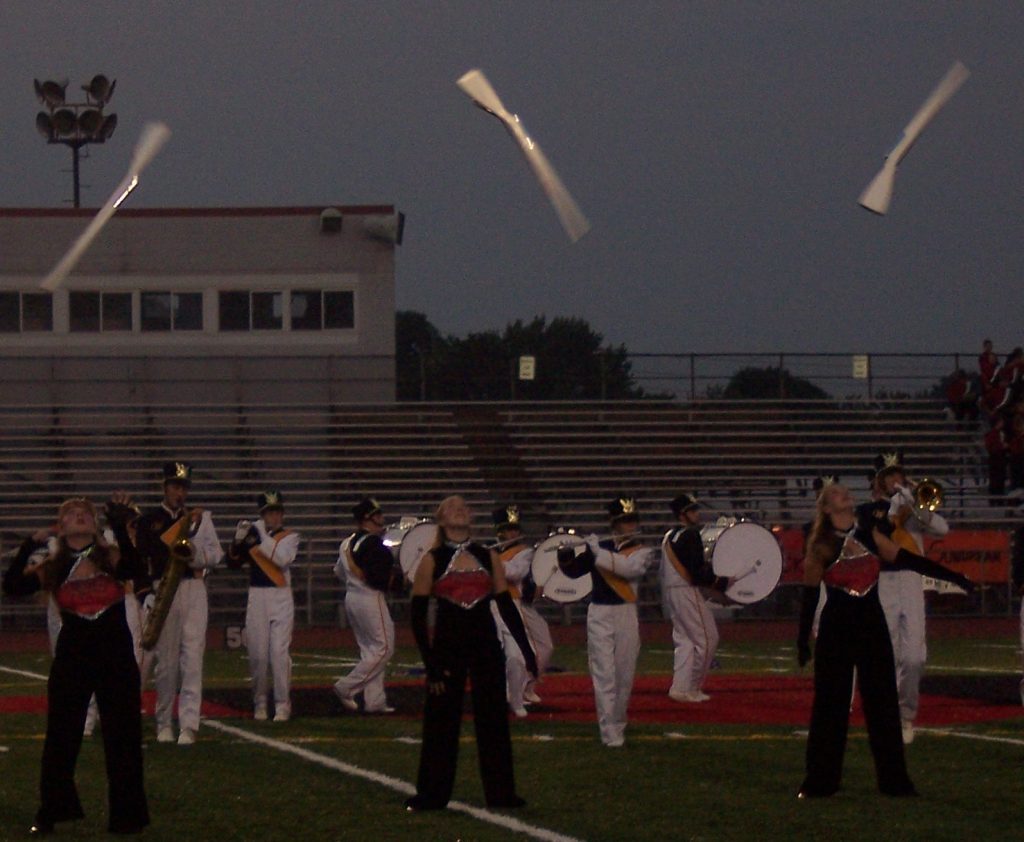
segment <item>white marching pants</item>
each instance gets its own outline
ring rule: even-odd
[[[539,674],[543,675],[550,663],[554,648],[552,637],[547,623],[533,606],[520,603],[520,610],[528,637],[534,650],[536,656]]]
[[[179,585],[157,644],[155,680],[157,693],[156,720],[158,730],[171,727],[175,697],[178,693],[178,720],[180,729],[198,730],[202,697],[202,674],[208,618],[207,594],[204,580],[200,578],[183,578]]]
[[[268,696],[268,667],[273,679],[275,710],[290,709],[290,689],[292,665],[290,650],[294,625],[294,601],[291,587],[249,587],[245,626],[250,670],[252,681],[254,708],[266,707]]]
[[[926,661],[925,603],[921,575],[909,569],[880,573],[878,587],[880,600],[885,614],[894,653],[901,719],[912,722],[916,718],[919,704],[919,688]]]
[[[345,606],[350,626],[353,630],[360,653],[360,661],[348,675],[336,682],[335,686],[341,694],[350,697],[362,691],[364,696],[364,710],[370,712],[383,710],[387,705],[384,685],[385,669],[395,651],[395,628],[383,593],[377,592],[368,593],[348,590],[345,597]]]
[[[640,644],[638,617],[635,602],[618,605],[602,605],[591,603],[587,615],[587,640],[588,660],[594,691],[600,736],[603,744],[616,746],[623,744],[627,718],[627,710],[632,689]]]
[[[518,644],[502,618],[496,603],[491,601],[491,610],[498,636],[502,646],[505,662],[507,700],[510,708],[515,711],[524,709],[524,695],[530,676],[526,669],[525,658]]]
[[[711,610],[699,589],[687,584],[667,588],[665,596],[672,622],[674,650],[673,675],[671,689],[672,693],[693,693],[701,690],[718,647],[719,633]]]

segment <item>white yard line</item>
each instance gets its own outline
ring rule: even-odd
[[[360,778],[383,786],[404,795],[415,795],[415,788],[407,782],[298,747],[283,741],[269,738],[226,724],[217,720],[203,719],[206,726],[241,739],[296,756],[329,769],[334,769],[352,777]],[[464,813],[474,818],[544,842],[583,842],[578,839],[523,822],[516,819],[457,801],[450,801],[448,809]]]
[[[3,672],[46,681],[49,679],[47,675],[6,667],[0,666],[0,672]]]
[[[1018,746],[1024,746],[1024,739],[1018,738],[1001,737],[965,732],[954,731],[938,728],[919,728],[915,727],[915,731],[919,732],[935,734],[941,736],[948,736],[980,741],[999,743]]]

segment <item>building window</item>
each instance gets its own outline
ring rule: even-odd
[[[256,330],[281,330],[283,325],[283,294],[279,292],[252,292],[252,328]]]
[[[140,327],[142,331],[185,331],[202,329],[202,293],[142,292],[140,296]]]
[[[53,318],[52,295],[48,293],[21,293],[22,313],[22,331],[26,332],[35,331],[53,331]]]
[[[120,292],[118,293],[101,293],[101,329],[105,332],[132,331],[132,293]]]
[[[224,331],[248,331],[250,327],[250,307],[249,292],[219,292],[219,330]]]
[[[350,291],[325,291],[324,296],[324,329],[354,329],[354,292]]]
[[[7,333],[20,332],[20,297],[18,292],[0,292],[0,332]]]
[[[84,292],[74,291],[69,293],[69,327],[71,332],[100,332],[100,292]]]
[[[291,295],[291,330],[322,330],[322,322],[321,291],[293,291]]]

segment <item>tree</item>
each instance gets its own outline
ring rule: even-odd
[[[491,331],[469,334],[466,338],[443,337],[422,314],[405,311],[397,313],[396,334],[397,393],[399,400],[506,400],[510,399],[549,400],[640,399],[648,396],[633,381],[631,364],[625,346],[603,347],[603,337],[580,318],[558,316],[549,323],[545,317],[537,317],[528,323],[518,320],[506,326],[503,332]],[[536,358],[536,378],[532,381],[518,381],[518,359],[527,354]]]
[[[775,367],[758,368],[749,366],[735,373],[720,395],[724,399],[755,399],[768,400],[791,399],[829,399],[830,395],[807,379],[791,375],[788,370]]]

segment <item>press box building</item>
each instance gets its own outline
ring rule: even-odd
[[[395,399],[395,247],[401,240],[403,217],[391,206],[320,207],[121,210],[112,218],[58,290],[48,294],[38,285],[94,217],[94,211],[62,209],[0,209],[0,379],[7,402],[39,404],[68,403],[381,402]]]

